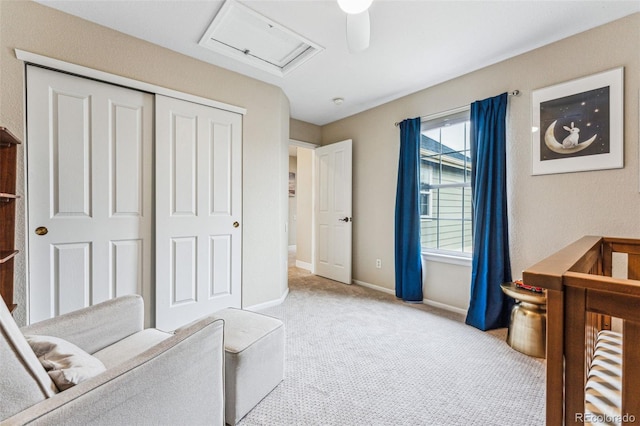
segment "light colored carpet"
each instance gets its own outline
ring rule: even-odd
[[[464,324],[459,316],[424,306],[406,304],[389,295],[355,285],[348,286],[308,274],[298,268],[290,268],[290,293],[284,303],[262,312],[284,320],[287,335],[285,380],[240,422],[241,426],[268,425],[544,425],[544,362],[524,355],[510,348],[505,342],[505,329],[487,334]]]

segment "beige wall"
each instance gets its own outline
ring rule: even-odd
[[[243,121],[243,306],[252,306],[278,299],[286,290],[286,232],[287,202],[286,189],[287,147],[289,136],[289,102],[281,89],[199,61],[149,43],[57,11],[29,1],[13,1],[1,0],[0,6],[0,124],[7,127],[18,136],[24,136],[24,64],[15,58],[14,49],[17,48],[57,59],[246,108],[247,112]],[[24,255],[17,257],[15,278],[16,298],[19,305],[16,316],[20,322],[25,322],[26,273]],[[24,203],[18,203],[17,247],[24,254],[25,242],[25,216]],[[25,195],[24,158],[21,151],[19,156],[18,193]]]
[[[400,132],[393,124],[406,118],[427,115],[447,110],[518,88],[522,96],[509,99],[507,155],[510,239],[513,276],[519,279],[522,270],[585,234],[640,237],[640,211],[638,141],[638,119],[640,60],[640,13],[631,16],[413,94],[382,106],[325,126],[322,130],[322,144],[353,138],[354,155],[354,279],[389,289],[394,288],[393,247],[395,191]],[[624,169],[539,176],[531,176],[531,91],[537,89],[620,66],[625,66],[625,140]],[[449,273],[429,277],[431,282],[426,285],[425,298],[465,309],[468,301],[464,298],[443,300],[443,296],[451,286],[468,286],[468,266],[463,274],[455,274],[462,282],[453,283]],[[382,258],[383,269],[375,269],[375,258]]]
[[[470,290],[470,281],[471,269],[470,265],[464,265],[448,263],[440,261],[430,261],[423,258],[423,290],[424,296],[427,302],[461,313],[466,313],[468,306]]]
[[[311,143],[319,145],[322,139],[322,127],[306,122],[294,119],[290,119],[290,135],[291,139],[299,141]]]
[[[256,292],[243,300],[248,302],[253,300],[253,304],[247,303],[242,307],[260,307],[282,302],[288,293],[288,235],[287,231],[288,209],[288,153],[290,134],[289,128],[290,114],[290,106],[289,101],[282,90],[278,90],[279,112],[279,135],[276,146],[279,150],[279,160],[273,170],[281,180],[279,187],[275,188],[280,197],[279,208],[276,212],[267,212],[267,216],[275,216],[278,225],[275,231],[281,238],[274,238],[277,242],[275,246],[267,239],[263,240],[260,245],[265,262],[277,261],[277,265],[266,265],[264,270],[257,269],[253,263],[245,264],[245,269],[251,268],[253,288],[261,288],[265,283],[264,292],[260,293]],[[272,278],[268,277],[261,282],[260,278],[265,272],[269,273],[277,271],[278,275]],[[259,179],[262,168],[271,169],[268,165],[264,165],[256,171],[255,178]],[[274,250],[276,255],[267,255],[268,250]],[[270,188],[265,190],[270,196],[274,188]],[[243,262],[249,259],[243,257]],[[259,211],[253,212],[260,215]]]

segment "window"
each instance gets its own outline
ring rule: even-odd
[[[431,188],[431,169],[427,167],[421,167],[420,172],[420,214],[422,219],[430,218],[432,215]]]
[[[430,117],[422,123],[420,150],[420,185],[421,241],[423,250],[429,252],[437,252],[468,256],[472,253],[471,163],[469,140],[470,132],[469,111],[467,107],[463,110],[439,116]]]

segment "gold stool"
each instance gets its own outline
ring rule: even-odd
[[[506,295],[515,299],[517,304],[512,309],[507,338],[507,343],[514,349],[527,355],[545,359],[546,335],[546,298],[545,293],[539,293],[519,288],[513,283],[503,283],[501,286],[502,290]]]

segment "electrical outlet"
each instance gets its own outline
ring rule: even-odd
[[[376,259],[376,267],[377,269],[381,269],[382,265],[381,259]]]

